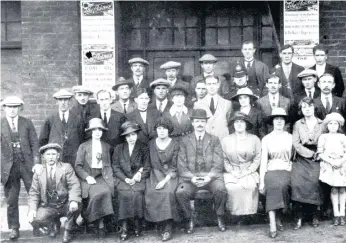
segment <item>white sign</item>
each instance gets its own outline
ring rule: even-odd
[[[101,89],[110,89],[115,83],[115,38],[114,15],[114,2],[105,0],[103,1],[97,0],[95,1],[91,0],[89,1],[81,1],[81,26],[82,74],[82,84],[94,91]]]
[[[319,43],[319,0],[284,0],[284,44],[291,44],[295,49],[294,62],[305,67],[310,67],[315,63],[313,57],[312,48]]]

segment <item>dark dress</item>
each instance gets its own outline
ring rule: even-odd
[[[173,138],[165,150],[160,150],[156,143],[156,139],[154,139],[149,143],[150,159],[150,163],[151,167],[150,171],[150,175],[146,182],[145,202],[146,208],[145,215],[145,219],[152,222],[159,222],[170,219],[177,221],[178,220],[177,205],[175,196],[175,192],[177,185],[177,159],[179,148],[179,143]],[[164,188],[157,190],[155,188],[157,184],[165,178],[168,174],[171,175],[171,179],[165,184]]]
[[[129,147],[127,142],[121,144],[116,147],[113,154],[112,164],[115,178],[115,186],[117,191],[118,201],[118,219],[120,220],[137,217],[143,218],[144,214],[144,201],[145,181],[149,174],[149,150],[148,146],[137,139],[136,143],[133,149],[131,156],[129,154]],[[125,182],[126,177],[130,179],[143,167],[141,181],[131,186]]]

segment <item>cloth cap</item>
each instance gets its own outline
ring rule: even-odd
[[[144,65],[149,65],[149,62],[139,57],[136,57],[131,59],[127,62],[131,65],[135,63],[140,63]]]
[[[150,83],[150,87],[154,89],[155,87],[159,85],[163,85],[167,87],[168,88],[170,88],[171,85],[169,81],[165,79],[161,78],[160,78],[158,79],[157,79]]]
[[[298,78],[302,79],[303,77],[312,76],[318,77],[318,75],[316,71],[311,69],[306,69],[304,70],[297,75]]]
[[[65,89],[60,89],[59,91],[53,94],[53,97],[56,99],[70,99],[73,95],[74,94]]]
[[[1,103],[2,106],[20,106],[24,104],[24,101],[18,97],[16,96],[9,96],[5,98]]]
[[[181,67],[181,63],[173,61],[168,61],[170,62],[167,62],[161,65],[160,68],[160,69],[165,70],[173,68],[179,68]]]
[[[72,87],[72,91],[75,93],[86,93],[92,95],[93,93],[92,91],[84,86],[80,85],[76,86],[74,86]]]
[[[40,147],[39,151],[42,155],[47,149],[54,149],[58,151],[56,152],[61,152],[62,148],[59,144],[55,143],[50,143],[45,145],[41,147]]]
[[[214,56],[210,54],[206,54],[202,56],[199,60],[199,62],[215,62],[213,63],[217,62],[217,58]]]

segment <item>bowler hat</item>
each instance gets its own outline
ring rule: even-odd
[[[111,88],[115,91],[117,90],[119,86],[124,85],[129,85],[130,89],[134,84],[134,82],[130,80],[126,80],[125,78],[121,77],[117,80],[117,83]]]
[[[306,69],[304,70],[297,75],[298,78],[302,79],[304,77],[313,76],[318,77],[318,75],[316,71],[311,69]]]
[[[59,91],[53,94],[53,97],[56,99],[70,99],[73,95],[74,94],[65,89],[60,89]]]
[[[72,87],[72,91],[75,93],[86,93],[92,95],[93,93],[92,91],[84,86],[80,85],[76,86],[74,86]]]
[[[251,123],[250,117],[246,114],[242,112],[238,111],[236,112],[235,112],[233,116],[231,118],[229,122],[229,126],[232,126],[236,120],[241,120],[245,121],[247,125],[246,128],[248,130],[250,130],[253,126],[252,121]]]
[[[239,96],[242,95],[246,95],[250,97],[250,99],[252,99],[254,101],[258,99],[258,97],[253,94],[252,90],[246,87],[244,88],[242,88],[237,91],[237,94],[231,97],[231,100],[235,100],[238,101]]]
[[[170,88],[171,85],[169,81],[165,79],[161,78],[157,79],[150,83],[150,87],[154,89],[157,86],[162,85],[168,87],[166,88]]]
[[[192,112],[192,113],[190,117],[190,119],[208,119],[209,117],[208,118],[206,110],[202,109],[194,109]]]
[[[40,147],[39,151],[42,155],[47,149],[54,149],[58,152],[61,152],[62,148],[59,144],[55,143],[50,143],[45,145],[41,147]]]
[[[89,125],[87,129],[85,129],[85,132],[92,130],[96,128],[100,128],[104,130],[108,130],[103,124],[103,123],[102,119],[98,118],[93,118],[89,121]]]
[[[246,69],[244,69],[242,65],[238,64],[240,63],[238,62],[235,68],[234,72],[233,77],[238,78],[239,78],[243,77],[247,75],[247,73]]]
[[[340,114],[336,112],[331,112],[333,113],[328,114],[323,121],[324,126],[327,126],[330,121],[336,121],[338,122],[340,127],[344,125],[345,120]]]
[[[188,91],[183,85],[179,84],[178,84],[174,86],[170,89],[170,94],[172,98],[175,95],[181,95],[179,94],[186,96],[184,97],[188,96],[189,92]]]
[[[2,106],[20,106],[24,104],[23,100],[16,96],[9,96],[5,98],[1,103]]]
[[[145,65],[149,65],[149,62],[139,57],[137,57],[130,59],[128,62],[130,65],[136,63],[140,63]]]
[[[285,110],[286,109],[280,108],[282,107],[277,107],[272,110],[272,114],[267,118],[267,123],[271,124],[274,118],[279,117],[283,117],[287,123],[288,117],[288,116]]]
[[[135,132],[141,130],[140,126],[137,124],[131,121],[127,121],[121,125],[121,130],[122,132],[120,136],[124,136],[133,132]]]
[[[160,68],[160,69],[165,70],[173,68],[179,68],[181,67],[181,63],[173,61],[168,61],[170,62],[167,62],[161,65]]]
[[[217,62],[217,58],[214,56],[210,54],[206,54],[202,56],[199,60],[200,63],[205,62],[213,62],[213,63]]]

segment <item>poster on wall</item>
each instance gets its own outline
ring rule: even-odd
[[[296,63],[305,67],[309,67],[314,64],[314,60],[312,51],[313,47],[319,43],[319,0],[284,0],[284,44],[290,44],[295,47],[295,51],[293,61]]]
[[[81,1],[81,37],[82,75],[82,84],[94,91],[101,89],[111,89],[115,82],[115,38],[114,15],[114,5],[113,1],[96,1],[91,0],[87,1]]]

